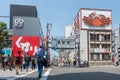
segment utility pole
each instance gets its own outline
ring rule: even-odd
[[[46,25],[47,30],[46,35],[47,39],[46,44],[46,56],[48,63],[47,62],[47,67],[50,66],[50,57],[49,46],[48,48],[49,44],[50,32],[50,25],[52,28],[52,23],[47,23],[47,27]]]
[[[76,36],[75,36],[77,41],[74,42],[77,42],[78,48],[78,54],[77,52],[78,59],[77,57],[79,68],[80,66],[80,30],[78,29],[76,29],[76,34],[75,32]],[[76,47],[75,46],[75,48],[76,48]]]

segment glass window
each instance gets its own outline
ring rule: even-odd
[[[67,40],[67,44],[70,44],[69,40],[68,42]]]
[[[97,53],[91,53],[91,60],[99,60],[100,59],[100,55]]]
[[[102,60],[111,60],[111,58],[109,54],[103,53],[102,56]]]
[[[58,41],[58,44],[60,44],[60,41]]]
[[[100,46],[100,44],[90,44],[90,48],[99,48]]]
[[[65,44],[65,41],[62,41],[62,44]]]
[[[94,41],[94,35],[92,34],[90,34],[90,41]]]

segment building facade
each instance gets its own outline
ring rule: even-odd
[[[80,52],[79,50],[80,60],[83,61],[88,61],[90,66],[97,66],[108,65],[112,65],[111,56],[109,55],[111,47],[111,42],[112,42],[111,38],[112,34],[112,12],[111,10],[101,9],[95,9],[83,8],[79,10],[75,18],[73,23],[74,25],[74,35],[76,35],[76,30],[80,29],[79,43],[80,41]]]
[[[72,36],[72,30],[73,26],[71,25],[67,25],[69,26],[65,26],[65,38],[68,38]]]
[[[113,58],[113,62],[115,66],[116,64],[118,66],[120,63],[120,35],[119,37],[120,33],[120,27],[115,29],[112,31],[112,47],[111,52],[112,50],[111,54]]]

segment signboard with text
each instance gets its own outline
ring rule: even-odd
[[[34,53],[37,49],[37,48],[40,44],[40,37],[38,36],[13,36],[12,39],[12,47],[13,51],[12,54],[13,56],[17,56],[17,54],[18,56],[17,51],[20,50],[22,54],[21,55],[25,52],[24,51],[27,51],[31,56],[35,54]],[[24,49],[25,49],[26,50],[24,50]]]

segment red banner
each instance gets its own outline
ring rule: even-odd
[[[32,55],[30,56],[34,55],[34,53],[37,49],[37,48],[40,44],[40,37],[38,36],[13,36],[12,39],[12,47],[13,51],[12,54],[13,56],[17,56],[18,55],[17,52],[19,49],[21,52],[21,54],[22,56],[25,51],[29,53],[29,55]]]

